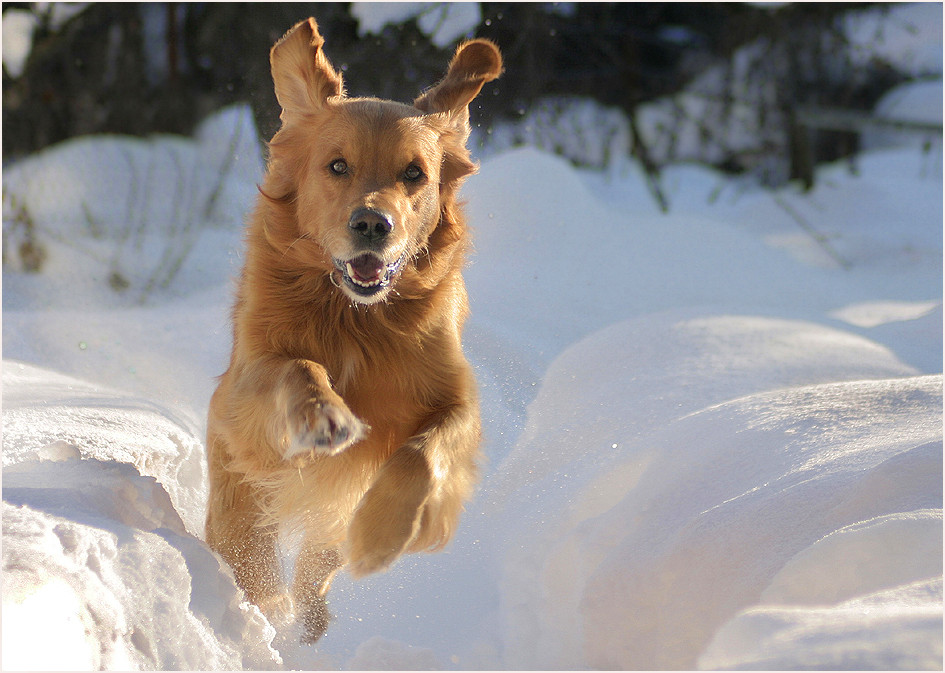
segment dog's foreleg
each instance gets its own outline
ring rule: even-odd
[[[373,484],[361,500],[348,531],[346,554],[350,573],[356,577],[387,569],[404,551],[443,547],[451,538],[464,501],[470,493],[476,478],[476,458],[480,432],[478,407],[471,394],[468,401],[455,403],[431,415],[419,432],[394,452],[381,468]]]
[[[210,492],[206,529],[207,544],[220,554],[233,570],[237,583],[247,593],[247,598],[261,609],[271,621],[279,622],[289,620],[293,611],[290,599],[283,583],[276,553],[277,533],[275,526],[261,525],[262,512],[252,486],[242,481],[240,476],[227,471],[221,465],[217,456],[210,456]]]
[[[331,616],[328,609],[326,597],[331,581],[342,564],[342,555],[336,548],[327,548],[315,541],[306,538],[297,560],[293,592],[304,630],[303,642],[314,643],[326,632]]]
[[[271,476],[280,469],[291,470],[318,455],[331,455],[344,450],[360,439],[367,430],[332,389],[325,368],[308,360],[271,356],[257,359],[248,365],[236,364],[226,373],[212,399],[208,423],[208,461],[210,470],[210,492],[206,531],[208,544],[226,560],[250,600],[277,622],[290,619],[294,609],[291,598],[282,580],[276,551],[277,535],[276,523],[282,512],[273,510],[280,499],[272,491]]]

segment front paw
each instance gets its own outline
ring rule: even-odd
[[[285,453],[285,459],[313,457],[317,455],[334,455],[343,451],[362,439],[366,435],[369,428],[355,416],[340,399],[336,401],[324,401],[311,399],[300,405],[289,420],[290,430],[290,441]]]

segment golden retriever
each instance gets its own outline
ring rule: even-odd
[[[408,105],[375,99],[345,97],[341,75],[328,62],[314,18],[297,24],[271,49],[270,60],[276,95],[281,107],[281,127],[269,144],[268,170],[246,232],[246,256],[235,300],[232,355],[209,406],[207,445],[210,483],[206,541],[228,562],[249,599],[277,624],[298,618],[304,626],[304,641],[315,642],[326,630],[329,618],[325,595],[333,575],[345,564],[355,578],[385,569],[405,552],[439,549],[449,541],[476,480],[480,423],[475,380],[461,349],[461,329],[467,313],[467,297],[461,271],[468,235],[456,194],[462,181],[477,170],[465,146],[470,132],[468,106],[486,83],[500,76],[503,61],[495,44],[478,38],[459,46],[443,80]],[[276,545],[280,527],[295,523],[305,532],[291,589],[283,583]]]

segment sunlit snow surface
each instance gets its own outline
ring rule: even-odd
[[[484,424],[484,478],[453,542],[442,554],[406,557],[389,572],[357,582],[342,573],[329,595],[336,620],[316,648],[297,646],[292,630],[278,634],[242,596],[225,564],[201,542],[206,492],[203,441],[207,401],[228,360],[230,301],[241,262],[241,223],[262,167],[245,108],[233,108],[207,120],[194,140],[86,138],[47,151],[4,170],[4,218],[17,217],[8,195],[16,194],[48,254],[41,274],[26,273],[14,261],[3,270],[3,667],[7,669],[339,669],[942,668],[942,157],[915,147],[881,149],[820,171],[814,191],[765,191],[692,165],[670,168],[662,178],[673,208],[660,215],[636,166],[618,161],[607,173],[586,172],[531,148],[488,157],[463,189],[476,246],[466,272],[472,310],[464,345],[480,382]]]

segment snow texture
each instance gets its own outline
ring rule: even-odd
[[[336,619],[318,647],[299,646],[294,628],[274,629],[236,587],[231,571],[202,541],[206,488],[203,443],[207,402],[229,354],[229,309],[242,246],[241,222],[263,168],[247,108],[239,106],[208,119],[194,139],[85,138],[52,148],[3,171],[7,263],[3,271],[3,669],[694,669],[942,669],[942,158],[903,138],[845,164],[821,168],[814,191],[768,190],[695,166],[672,166],[663,177],[672,211],[660,214],[636,165],[614,159],[606,171],[579,171],[562,159],[526,147],[494,153],[463,189],[476,244],[466,274],[472,308],[464,345],[480,382],[484,424],[484,479],[445,553],[405,557],[387,573],[355,581],[342,572],[329,595]],[[48,255],[39,274],[18,267],[15,254],[27,222]]]
[[[2,64],[7,73],[11,78],[16,79],[22,74],[28,57],[32,49],[33,32],[38,24],[38,19],[31,11],[18,9],[11,9],[3,13],[2,26]]]
[[[358,21],[359,36],[380,33],[387,24],[398,24],[416,18],[418,26],[423,33],[429,36],[433,44],[441,48],[446,48],[463,38],[470,38],[481,21],[481,11],[477,2],[361,2],[352,4],[351,13]]]

